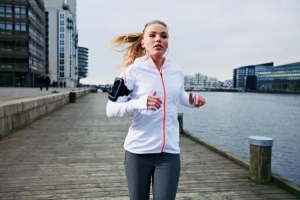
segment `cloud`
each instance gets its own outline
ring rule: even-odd
[[[232,69],[242,66],[267,62],[273,62],[277,65],[299,61],[300,44],[299,40],[300,30],[300,2],[296,0],[246,0],[242,1],[234,0],[189,0],[185,1],[177,0],[170,0],[162,1],[158,0],[146,1],[133,0],[129,1],[112,0],[108,1],[85,0],[78,2],[78,17],[79,45],[89,48],[89,77],[81,81],[86,83],[101,84],[111,83],[119,73],[118,65],[123,55],[115,52],[102,52],[110,39],[121,34],[141,31],[147,22],[157,19],[164,21],[168,24],[170,35],[170,51],[168,56],[175,63],[181,66],[186,74],[202,73],[223,80],[232,78]]]

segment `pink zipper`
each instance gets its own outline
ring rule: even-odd
[[[166,139],[166,91],[163,77],[162,73],[162,69],[164,65],[165,61],[165,58],[161,66],[160,70],[158,70],[157,66],[156,66],[154,61],[153,60],[152,58],[152,60],[153,62],[156,67],[159,72],[161,79],[164,92],[164,98],[163,107],[164,111],[163,116],[164,114],[163,121],[163,126],[162,139],[162,143],[161,152],[163,152],[165,147]]]

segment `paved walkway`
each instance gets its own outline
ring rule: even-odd
[[[107,93],[93,93],[79,99],[76,104],[70,104],[51,114],[6,137],[0,141],[0,200],[69,199],[129,199],[123,165],[124,154],[123,143],[131,118],[107,118],[105,114],[105,107],[107,99]],[[240,200],[244,199],[255,200],[267,200],[299,199],[284,190],[272,185],[256,185],[248,181],[248,171],[234,163],[191,140],[182,135],[181,140],[181,150],[182,168],[177,199]]]
[[[3,102],[12,100],[17,99],[33,97],[46,95],[51,94],[54,90],[60,92],[68,92],[70,91],[80,89],[78,88],[55,88],[49,87],[48,92],[44,87],[42,91],[38,88],[30,88],[12,87],[0,87],[0,103]]]

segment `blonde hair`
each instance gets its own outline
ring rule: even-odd
[[[162,25],[167,28],[167,24],[159,20],[155,20],[146,24],[142,32],[138,33],[130,33],[115,37],[115,38],[111,40],[107,48],[105,49],[113,49],[116,51],[121,52],[125,52],[123,58],[121,62],[121,66],[126,67],[127,67],[133,63],[136,58],[146,55],[146,52],[144,48],[142,48],[141,43],[144,33],[145,29],[150,25],[154,24],[158,24]],[[129,46],[124,46],[127,45]]]

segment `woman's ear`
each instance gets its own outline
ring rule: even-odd
[[[145,42],[141,41],[141,47],[144,48],[144,43]]]

